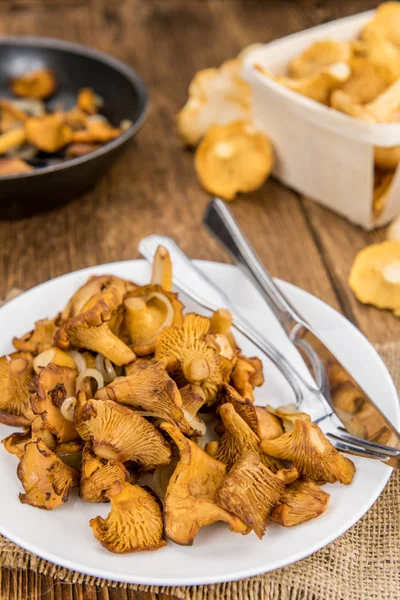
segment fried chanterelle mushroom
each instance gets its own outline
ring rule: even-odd
[[[17,426],[24,426],[29,425],[31,419],[27,413],[28,403],[30,392],[30,388],[34,375],[32,364],[32,356],[30,353],[16,352],[0,358],[0,422],[8,425]]]
[[[148,355],[154,353],[158,336],[165,327],[169,327],[173,325],[181,326],[183,321],[182,311],[184,306],[178,299],[175,293],[166,291],[160,285],[147,285],[139,288],[133,292],[129,293],[124,302],[125,313],[124,322],[126,328],[134,351],[137,355],[142,356]]]
[[[82,466],[80,484],[80,497],[87,502],[106,502],[110,499],[106,495],[115,483],[123,483],[129,480],[130,474],[121,462],[113,460],[108,460],[97,457],[91,450],[91,446],[88,442],[83,449],[82,458]]]
[[[26,494],[20,494],[20,502],[41,508],[51,510],[67,501],[71,488],[79,485],[79,472],[66,465],[50,450],[41,439],[26,444],[24,453],[18,466],[17,474],[25,490]]]
[[[237,357],[231,375],[231,384],[235,389],[243,398],[247,398],[254,402],[254,396],[253,389],[260,386],[264,383],[263,370],[262,364],[260,359],[255,357],[249,358],[241,354]]]
[[[14,78],[10,82],[10,86],[13,93],[17,96],[31,98],[41,99],[45,100],[54,94],[58,86],[55,74],[51,69],[38,69]]]
[[[156,359],[170,359],[179,363],[172,375],[182,386],[188,383],[193,383],[201,386],[209,404],[213,403],[223,383],[228,380],[233,364],[219,353],[219,347],[209,334],[210,322],[209,318],[192,313],[185,315],[182,327],[168,327],[161,332],[157,340],[155,355]]]
[[[74,423],[63,416],[61,409],[63,402],[68,399],[75,396],[77,372],[77,370],[51,363],[41,370],[34,383],[35,393],[31,396],[30,401],[34,415],[39,415],[42,420],[43,426],[56,436],[59,442],[67,442],[77,439],[78,435]]]
[[[163,523],[160,505],[151,492],[138,485],[132,485],[128,483],[114,485],[108,493],[112,506],[111,511],[107,518],[96,517],[90,521],[90,525],[97,540],[112,553],[123,553],[156,550],[166,545],[163,535]]]
[[[263,537],[273,508],[279,503],[284,492],[284,483],[262,463],[257,455],[251,452],[247,452],[242,455],[223,480],[216,493],[216,500],[217,504],[239,518],[254,530],[259,539]]]
[[[59,325],[59,321],[58,317],[54,319],[43,319],[36,322],[33,331],[29,332],[21,337],[20,338],[14,337],[13,342],[14,347],[19,351],[30,352],[35,355],[40,353],[48,349],[53,345],[54,337]]]
[[[101,284],[98,292],[99,280],[91,280],[86,284],[89,289],[81,288],[70,301],[64,314],[71,314],[75,302],[80,308],[80,312],[69,318],[58,330],[55,337],[55,345],[63,349],[68,349],[72,347],[82,348],[100,353],[118,366],[130,363],[135,359],[135,354],[115,333],[119,328],[121,321],[122,304],[127,293],[131,289],[129,283],[117,278],[111,278]]]
[[[321,481],[333,483],[337,481],[346,485],[351,484],[355,471],[355,467],[353,462],[339,453],[324,434],[318,425],[306,422],[301,419],[296,419],[292,430],[273,440],[262,440],[261,449],[268,454],[277,458],[292,461],[300,473],[317,482]]]
[[[83,440],[92,442],[94,453],[101,458],[123,462],[132,461],[138,464],[145,470],[150,470],[159,465],[169,464],[171,457],[171,450],[170,445],[153,425],[141,416],[136,415],[133,411],[110,400],[87,400],[84,393],[79,392],[75,412],[75,421],[78,432]]]
[[[206,446],[206,450],[209,455],[226,464],[228,469],[232,467],[244,452],[253,452],[259,459],[262,463],[274,472],[278,471],[282,466],[280,461],[264,453],[260,448],[260,439],[258,436],[238,413],[230,402],[220,406],[219,413],[224,427],[224,431],[220,440],[209,442]]]
[[[330,494],[321,489],[313,480],[304,479],[295,481],[285,488],[280,504],[273,509],[271,517],[274,522],[288,527],[300,524],[307,521],[318,517],[327,510],[330,498]]]
[[[230,526],[231,531],[244,534],[249,532],[249,527],[238,518],[216,504],[215,497],[216,492],[226,473],[226,465],[210,457],[196,444],[184,436],[177,428],[165,422],[162,427],[172,438],[177,446],[180,454],[180,459],[169,481],[164,502],[164,520],[166,536],[173,541],[181,545],[192,545],[196,535],[201,528],[217,521],[226,521]]]
[[[186,433],[193,433],[192,429],[185,419],[181,395],[175,382],[168,374],[163,363],[160,361],[121,379],[97,391],[96,398],[103,400],[114,400],[121,404],[126,404],[137,410],[144,411],[151,416],[170,422],[178,426]]]

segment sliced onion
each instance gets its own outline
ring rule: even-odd
[[[104,379],[101,373],[96,369],[86,369],[80,373],[77,379],[76,384],[76,391],[78,392],[80,389],[83,382],[85,378],[92,378],[96,380],[98,385],[98,389],[104,387]]]
[[[39,354],[34,358],[32,363],[35,373],[39,374],[41,369],[46,367],[50,364],[54,357],[55,352],[54,348],[49,348]]]
[[[204,436],[206,433],[206,424],[201,420],[195,417],[184,408],[182,406],[182,410],[187,421],[194,430],[200,432],[201,436]]]
[[[111,382],[112,381],[114,381],[117,376],[116,372],[113,365],[109,359],[105,358],[104,363],[105,368],[107,376],[107,380]]]
[[[73,421],[74,419],[74,414],[76,403],[76,397],[68,397],[62,402],[60,410],[62,415],[65,419],[69,421]]]
[[[86,370],[87,366],[86,361],[83,355],[77,351],[73,350],[69,350],[68,353],[73,359],[75,362],[79,373],[81,373]]]
[[[95,363],[96,369],[100,372],[104,379],[106,379],[107,375],[104,364],[104,358],[103,354],[99,353],[98,352],[95,359]]]

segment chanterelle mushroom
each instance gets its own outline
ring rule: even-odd
[[[183,327],[169,327],[163,330],[157,340],[155,355],[157,359],[170,358],[178,361],[178,368],[173,374],[174,378],[183,386],[188,382],[200,385],[203,389],[209,404],[213,403],[223,383],[228,380],[232,365],[226,358],[219,355],[218,348],[213,344],[208,335],[210,326],[210,319],[191,313],[184,316]]]
[[[87,443],[84,448],[82,456],[82,465],[80,485],[80,497],[87,502],[106,502],[110,499],[106,495],[113,485],[117,482],[123,483],[129,480],[129,473],[122,463],[114,460],[107,460],[97,457],[91,450],[91,446]]]
[[[184,306],[178,299],[175,293],[167,291],[158,285],[148,285],[139,288],[133,292],[129,293],[124,302],[125,314],[124,319],[124,323],[129,335],[130,341],[136,354],[141,356],[151,354],[155,351],[156,343],[158,336],[164,328],[173,325],[181,326],[183,321],[182,311]]]
[[[4,356],[0,358],[0,422],[8,425],[17,426],[24,426],[29,425],[31,419],[28,413],[28,403],[30,392],[30,387],[34,376],[34,372],[32,366],[32,355],[29,353],[15,352],[8,356]]]
[[[84,393],[78,393],[78,402],[75,411],[75,421],[78,432],[82,439],[92,442],[94,453],[101,458],[123,462],[130,460],[138,464],[145,470],[150,470],[159,465],[169,464],[171,457],[171,449],[169,444],[152,424],[142,417],[137,415],[130,409],[109,400],[86,400]]]
[[[48,349],[53,345],[54,337],[59,325],[59,318],[57,317],[54,319],[45,319],[37,321],[35,324],[34,330],[24,335],[20,338],[14,337],[13,342],[14,347],[19,351],[30,352],[35,355],[40,353]]]
[[[60,328],[55,335],[55,345],[66,350],[72,346],[101,353],[112,362],[119,366],[130,363],[135,357],[134,352],[123,342],[115,334],[113,330],[120,321],[119,311],[128,290],[128,285],[120,279],[104,285],[103,289],[99,292],[89,296],[86,301],[81,307],[81,312],[70,318]]]
[[[239,355],[236,360],[231,375],[231,384],[243,398],[247,398],[254,402],[254,395],[253,390],[255,386],[259,387],[264,383],[263,370],[261,361],[257,358],[248,358],[242,355]]]
[[[355,467],[353,462],[339,453],[330,442],[321,430],[318,425],[306,422],[298,418],[294,423],[293,430],[284,434],[274,440],[262,440],[261,449],[268,454],[277,458],[292,461],[300,473],[315,481],[321,481],[333,483],[337,481],[347,485],[351,483],[355,472]]]
[[[112,505],[111,511],[107,518],[96,517],[89,522],[96,539],[111,552],[118,553],[135,552],[149,550],[156,550],[166,545],[163,535],[163,524],[161,510],[159,504],[152,494],[141,486],[126,483],[115,485],[108,495]]]
[[[215,499],[216,492],[226,473],[226,465],[210,457],[196,444],[184,436],[177,428],[165,422],[162,427],[172,438],[178,447],[180,455],[180,459],[169,481],[164,502],[164,521],[166,534],[169,539],[181,545],[192,545],[196,535],[201,528],[217,521],[224,521],[228,523],[232,531],[244,534],[249,533],[249,528],[239,519],[216,504]]]
[[[297,411],[294,404],[288,404],[277,408],[267,405],[266,411],[270,416],[274,416],[282,422],[282,425],[285,432],[291,431],[293,429],[295,421],[299,419],[309,423],[311,422],[311,418],[308,414],[303,412]],[[274,439],[273,437],[268,439]]]
[[[288,527],[293,526],[318,517],[327,510],[330,497],[330,494],[323,490],[311,480],[299,480],[292,483],[286,487],[280,504],[273,509],[271,517],[274,522]]]
[[[181,395],[183,408],[193,416],[191,417],[196,417],[197,413],[203,406],[206,402],[206,397],[204,392],[202,388],[195,384],[188,384],[179,390]]]
[[[259,539],[263,537],[273,508],[279,503],[284,492],[284,483],[276,476],[260,461],[258,456],[250,451],[242,455],[223,480],[216,493],[216,500],[217,504],[239,518],[254,530]]]
[[[131,375],[118,380],[97,391],[95,397],[102,400],[110,399],[122,404],[126,404],[137,410],[149,412],[153,416],[172,423],[180,427],[187,433],[191,433],[192,429],[185,421],[181,396],[176,384],[166,371],[162,362],[158,362],[138,371]]]
[[[24,74],[18,77],[12,78],[10,83],[11,91],[17,96],[31,98],[41,99],[45,100],[54,94],[58,86],[57,80],[54,72],[50,69],[39,69]]]
[[[23,456],[24,452],[25,446],[31,439],[31,434],[29,428],[24,428],[24,432],[17,432],[13,433],[2,440],[2,443],[7,452],[16,455],[19,459]]]
[[[50,363],[47,367],[43,368],[34,381],[35,393],[31,396],[30,401],[33,413],[40,416],[44,427],[54,434],[60,442],[65,442],[75,440],[78,436],[74,423],[64,418],[61,411],[61,407],[65,399],[75,396],[76,386],[77,371],[68,367],[63,367]]]
[[[206,447],[206,451],[214,458],[226,464],[229,470],[244,452],[253,452],[259,458],[262,463],[274,472],[280,469],[282,466],[280,462],[264,453],[260,448],[260,439],[258,436],[237,412],[232,404],[226,403],[220,407],[219,412],[224,427],[224,431],[220,440],[209,442]]]
[[[24,488],[26,493],[19,496],[21,502],[40,508],[51,510],[67,501],[71,488],[77,486],[79,482],[79,472],[66,465],[50,450],[47,447],[42,440],[36,440],[26,444],[24,453],[18,466],[17,474]]]

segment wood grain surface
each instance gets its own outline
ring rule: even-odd
[[[175,130],[174,117],[186,98],[188,83],[196,70],[220,64],[251,42],[265,42],[319,23],[374,7],[378,3],[368,0],[282,0],[278,2],[251,0],[0,0],[0,34],[24,34],[47,35],[88,44],[115,55],[139,70],[150,88],[151,106],[147,123],[123,157],[93,191],[57,211],[20,221],[0,221],[0,298],[12,287],[26,289],[55,276],[95,264],[138,257],[137,244],[140,238],[155,232],[172,236],[191,257],[223,261],[227,259],[201,226],[201,217],[209,197],[198,185],[194,171],[192,153],[183,149]],[[347,285],[348,272],[356,252],[368,243],[384,239],[384,230],[366,233],[309,200],[305,199],[271,179],[258,191],[231,204],[233,212],[272,273],[309,291],[344,313],[375,343],[399,339],[400,321],[388,313],[359,305]],[[62,583],[35,573],[3,570],[1,574],[1,600],[41,599],[50,600],[156,600],[156,595]],[[167,596],[159,595],[158,600],[166,600]]]

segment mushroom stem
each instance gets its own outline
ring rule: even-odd
[[[183,370],[185,378],[189,381],[193,383],[200,383],[206,380],[210,375],[210,368],[208,362],[205,358],[196,357],[183,362]]]
[[[160,245],[158,247],[154,257],[153,263],[152,272],[151,284],[155,285],[156,284],[160,285],[164,290],[169,291],[172,289],[172,264],[169,252],[166,248]]]

